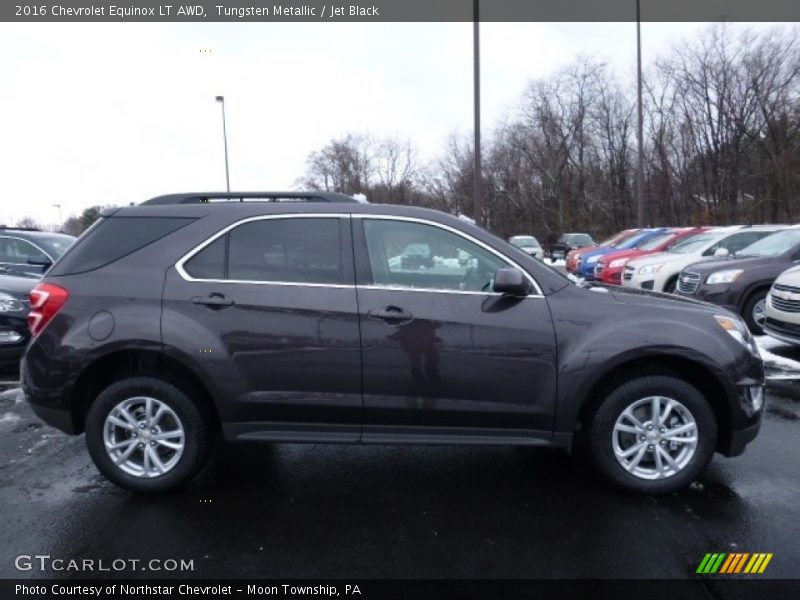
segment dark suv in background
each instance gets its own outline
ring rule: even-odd
[[[95,465],[112,481],[134,491],[161,491],[185,484],[203,464],[213,435],[220,432],[225,439],[292,442],[508,444],[583,449],[606,478],[625,489],[653,493],[677,490],[698,476],[716,451],[728,456],[739,455],[758,432],[763,408],[763,366],[751,335],[738,315],[704,304],[640,292],[579,286],[522,251],[463,219],[423,208],[360,204],[342,196],[265,194],[176,195],[110,211],[57,262],[31,294],[31,341],[22,364],[23,390],[40,418],[69,433],[83,433]],[[402,265],[401,256],[412,243],[429,247],[435,267]]]
[[[800,262],[800,228],[794,227],[769,235],[735,253],[720,260],[708,261],[687,266],[680,274],[677,285],[677,294],[717,304],[742,315],[753,333],[762,334],[765,319],[766,297],[775,279],[785,270]]]
[[[75,239],[72,235],[44,232],[37,229],[0,226],[0,275],[39,277],[62,255]]]
[[[595,246],[596,244],[592,236],[587,233],[566,233],[561,235],[555,243],[551,244],[549,253],[551,261],[565,259],[570,251],[584,247]]]

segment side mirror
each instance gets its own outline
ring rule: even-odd
[[[493,290],[499,293],[516,296],[526,296],[530,290],[530,283],[525,276],[520,270],[513,268],[502,268],[495,271],[494,277]]]
[[[714,253],[714,256],[719,257],[725,257],[729,256],[730,253],[728,249],[723,247],[719,247]]]

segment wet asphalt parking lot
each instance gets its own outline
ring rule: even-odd
[[[194,560],[192,572],[145,573],[149,576],[205,578],[481,577],[526,578],[549,577],[691,577],[705,552],[771,552],[775,555],[763,577],[798,577],[800,564],[800,382],[787,371],[772,373],[779,380],[771,386],[762,431],[743,456],[731,460],[716,456],[706,473],[687,490],[663,497],[631,496],[610,489],[579,461],[556,451],[511,447],[357,446],[272,444],[222,445],[189,489],[164,496],[134,496],[103,480],[89,460],[82,437],[70,437],[41,424],[13,385],[0,392],[0,577],[78,577],[75,573],[16,571],[15,558],[22,553],[109,560],[117,558]],[[800,361],[800,349],[775,344],[771,355]]]

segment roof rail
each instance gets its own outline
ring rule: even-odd
[[[358,199],[344,194],[333,192],[310,191],[306,192],[211,192],[181,193],[158,196],[143,202],[144,205],[208,204],[238,202],[325,202],[348,203],[365,203]]]
[[[18,227],[12,226],[0,225],[0,230],[19,231],[27,231],[38,232],[42,230],[40,228],[30,227]]]

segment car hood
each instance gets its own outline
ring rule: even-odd
[[[647,256],[653,253],[653,251],[634,249],[630,249],[626,250],[620,250],[611,252],[604,256],[603,259],[605,263],[624,258],[631,259],[637,259],[641,257]]]
[[[678,296],[673,294],[650,291],[641,289],[615,286],[607,286],[612,297],[619,302],[627,304],[634,304],[638,306],[647,306],[656,308],[693,309],[718,315],[722,309],[718,306],[705,302],[682,296]]]
[[[769,257],[733,257],[725,259],[717,259],[704,261],[698,264],[691,264],[685,270],[702,275],[707,275],[717,271],[736,269],[742,269],[744,270],[761,268],[778,264],[782,262],[783,256],[773,256]]]
[[[796,266],[783,271],[777,279],[775,283],[778,283],[790,286],[800,287],[800,266]]]

